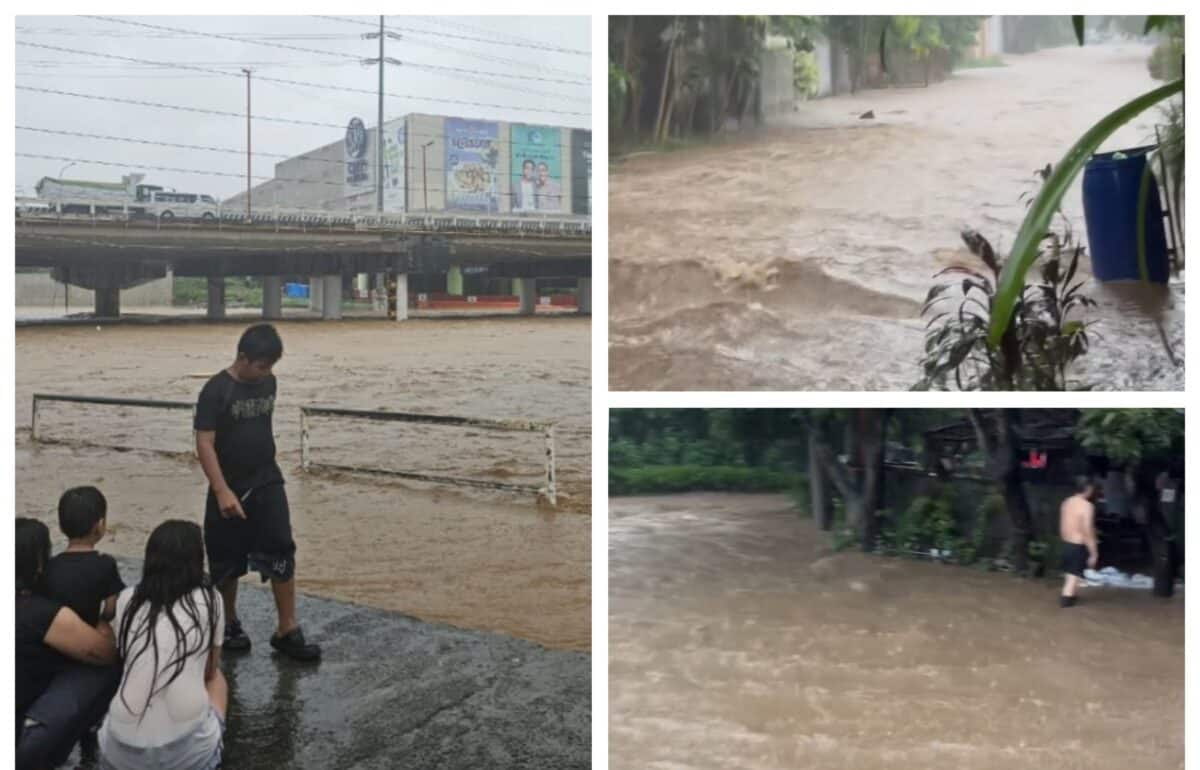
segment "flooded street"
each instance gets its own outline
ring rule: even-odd
[[[590,322],[579,318],[506,319],[316,322],[281,322],[286,355],[275,370],[280,382],[275,427],[280,464],[288,481],[301,591],[473,629],[502,632],[560,649],[590,650]],[[206,483],[198,464],[188,455],[192,442],[189,412],[44,403],[39,412],[39,435],[68,444],[36,444],[30,441],[31,395],[40,392],[194,401],[206,378],[231,362],[244,323],[214,324],[28,327],[16,331],[16,513],[45,519],[59,540],[53,511],[60,493],[70,485],[97,484],[109,499],[111,534],[99,548],[115,554],[140,558],[148,532],[166,517],[202,520]],[[534,494],[478,490],[364,476],[300,471],[300,404],[556,422],[560,507],[538,505]],[[544,442],[541,435],[317,418],[311,426],[313,461],[442,474],[536,486],[544,481]],[[80,441],[134,447],[132,452],[79,445]],[[147,449],[179,451],[181,456],[162,455]]]
[[[803,103],[789,122],[758,135],[672,153],[636,154],[610,166],[610,382],[613,389],[907,389],[919,379],[924,325],[917,315],[933,274],[952,263],[973,261],[959,239],[962,228],[977,228],[1006,256],[1025,212],[1020,194],[1035,189],[1033,170],[1058,160],[1079,135],[1106,113],[1158,84],[1147,74],[1148,45],[1132,44],[1063,48],[1004,58],[1009,66],[963,71],[931,87],[879,90]],[[1071,376],[1100,389],[1183,389],[1183,369],[1171,365],[1151,318],[1161,317],[1178,355],[1183,353],[1183,283],[1149,297],[1132,295],[1127,287],[1102,288],[1090,279],[1088,291],[1097,302],[1092,350]],[[1154,109],[1117,133],[1105,146],[1114,149],[1153,142]],[[1085,237],[1078,179],[1064,206],[1078,236]],[[858,119],[871,109],[875,120]]]
[[[1116,770],[1134,767],[1184,767],[1184,603],[1181,595],[1164,602],[1143,591],[1091,588],[1078,608],[1059,610],[1055,581],[1027,581],[968,569],[853,553],[830,554],[826,539],[781,496],[695,494],[678,496],[612,499],[610,506],[610,767],[615,768],[795,768],[865,770],[953,766],[973,770],[1008,770],[1015,767]]]

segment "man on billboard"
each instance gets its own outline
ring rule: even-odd
[[[513,210],[519,212],[532,212],[538,208],[537,199],[538,181],[536,177],[535,162],[527,157],[522,164],[522,173],[518,183],[513,190],[514,199],[513,204]]]
[[[561,211],[562,205],[561,184],[550,177],[548,164],[544,161],[537,163],[537,209],[543,211]]]

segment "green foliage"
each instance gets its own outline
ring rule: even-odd
[[[796,93],[807,99],[814,97],[818,94],[820,83],[820,74],[815,53],[810,51],[797,51],[794,58],[794,85]]]
[[[1062,217],[1062,232],[1045,232],[1034,258],[1041,258],[1041,282],[1023,286],[1012,320],[999,349],[988,343],[989,324],[996,313],[998,298],[997,286],[1006,267],[1001,265],[989,241],[976,231],[963,231],[963,240],[991,274],[966,266],[949,266],[934,277],[953,276],[953,281],[933,285],[928,294],[921,315],[928,318],[924,353],[921,363],[923,376],[914,389],[946,389],[951,379],[959,390],[1067,390],[1067,368],[1089,349],[1088,323],[1072,318],[1074,311],[1096,304],[1080,291],[1086,282],[1074,280],[1084,248],[1074,240],[1068,219]],[[955,292],[959,292],[957,308],[946,309],[945,303]]]
[[[610,132],[617,130],[624,122],[629,100],[629,95],[633,76],[614,63],[609,62],[608,79],[609,120]]]
[[[969,59],[964,60],[956,66],[961,69],[971,69],[1005,67],[1007,64],[1001,55],[994,55],[989,56]]]
[[[783,492],[796,489],[799,485],[798,474],[780,472],[762,468],[750,468],[739,466],[650,466],[637,468],[609,466],[609,494],[613,496],[651,494],[668,494],[692,491],[728,491],[753,493],[766,492]]]
[[[1181,451],[1184,434],[1184,414],[1182,409],[1093,409],[1084,411],[1076,429],[1076,435],[1082,445],[1088,450],[1105,456],[1117,464],[1135,465],[1146,459],[1168,459],[1177,451]]]
[[[812,516],[811,499],[811,490],[807,474],[796,473],[789,494],[798,513],[801,517],[807,518]]]
[[[1159,42],[1152,52],[1148,60],[1148,68],[1151,75],[1155,80],[1168,81],[1175,80],[1183,76],[1184,42],[1182,38],[1175,38],[1171,37]]]

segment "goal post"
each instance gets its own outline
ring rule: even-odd
[[[304,472],[317,468],[339,471],[391,476],[429,482],[533,493],[545,496],[552,507],[557,505],[555,424],[523,420],[494,419],[404,412],[313,406],[300,406],[301,464]],[[544,485],[536,486],[456,476],[450,476],[403,470],[396,470],[317,462],[313,460],[311,448],[311,418],[320,416],[383,422],[396,422],[477,428],[498,431],[540,433],[545,443]]]
[[[44,402],[58,402],[125,407],[146,408],[190,412],[194,420],[196,405],[192,402],[99,396],[34,393],[32,397],[31,438],[34,442],[53,443],[53,439],[46,439],[39,435],[39,421],[40,405]],[[71,442],[79,445],[108,447],[122,449],[127,447],[93,442]],[[175,452],[166,452],[170,454],[179,454]]]

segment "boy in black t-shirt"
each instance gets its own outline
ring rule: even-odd
[[[58,513],[60,529],[68,539],[67,549],[48,560],[45,568],[44,585],[47,597],[71,609],[86,623],[94,627],[101,621],[111,621],[115,613],[117,596],[125,587],[115,560],[112,556],[95,551],[95,546],[107,532],[107,500],[95,486],[80,486],[68,490],[59,498]],[[94,757],[97,749],[96,724],[91,726],[80,740],[81,754],[87,758]]]
[[[58,507],[59,527],[68,540],[67,549],[50,559],[45,569],[45,585],[47,596],[70,608],[89,625],[96,626],[100,620],[111,620],[114,614],[117,596],[125,587],[114,558],[95,550],[95,545],[106,535],[107,503],[102,493],[92,485],[69,489],[61,496]]]
[[[283,355],[282,341],[274,327],[266,323],[247,328],[238,344],[237,356],[232,365],[210,378],[199,395],[194,424],[199,459],[210,484],[206,505],[205,538],[211,576],[223,598],[226,621],[224,648],[229,652],[249,650],[251,644],[238,619],[236,606],[238,579],[252,569],[271,582],[278,615],[277,630],[270,640],[271,646],[297,660],[315,661],[320,659],[320,647],[306,641],[295,617],[295,545],[292,538],[288,503],[282,474],[276,462],[272,421],[277,385],[271,369]]]

